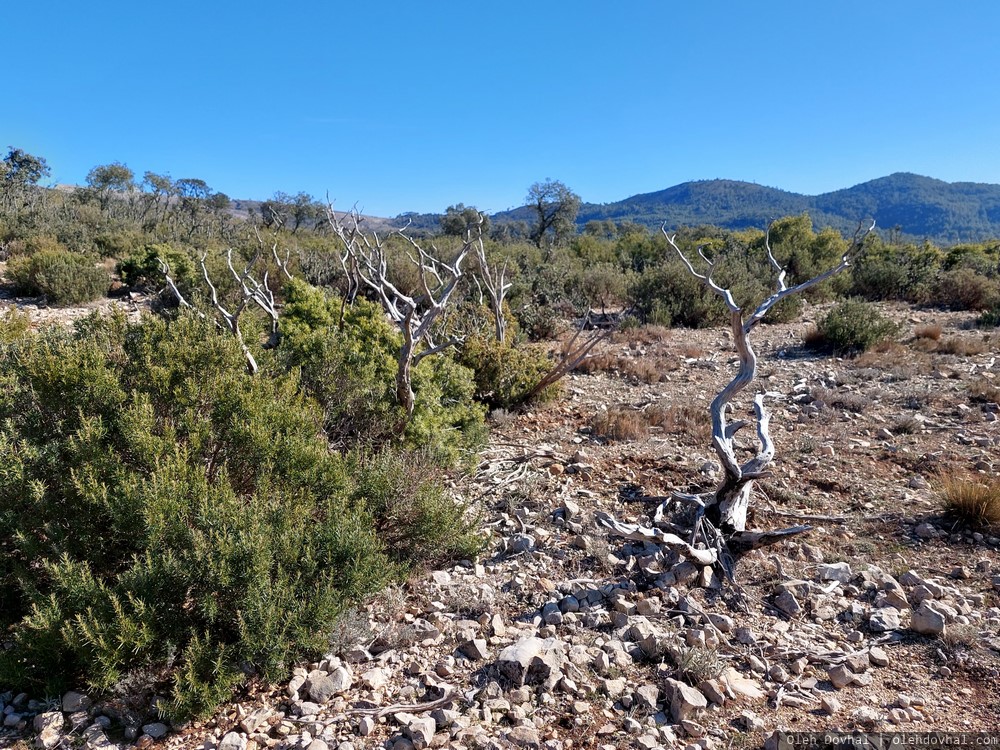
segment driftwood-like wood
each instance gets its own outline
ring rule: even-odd
[[[460,342],[458,338],[435,344],[432,335],[432,328],[449,303],[463,273],[462,264],[473,248],[482,253],[482,221],[474,233],[471,229],[450,264],[440,260],[438,250],[431,244],[432,253],[427,251],[402,228],[382,237],[375,231],[368,232],[361,230],[362,217],[357,210],[340,215],[329,205],[328,220],[342,247],[341,264],[348,277],[349,295],[353,297],[363,286],[372,291],[388,316],[400,330],[403,340],[397,360],[396,395],[408,418],[412,416],[415,404],[415,395],[412,389],[412,371],[423,358],[437,353]],[[407,295],[390,281],[388,271],[387,240],[395,235],[407,248],[405,252],[418,271],[422,294],[415,296]]]
[[[506,343],[507,321],[503,307],[506,296],[513,284],[507,280],[508,259],[504,260],[502,267],[498,270],[490,264],[486,254],[484,244],[480,241],[476,246],[480,274],[471,276],[478,290],[481,304],[488,298],[490,308],[494,318],[494,323],[496,340],[501,344]]]
[[[280,338],[279,309],[269,283],[268,271],[265,270],[260,281],[255,280],[253,272],[264,252],[264,242],[255,228],[258,244],[258,248],[252,259],[245,264],[242,272],[236,270],[233,261],[233,249],[228,249],[226,255],[227,266],[241,293],[239,300],[230,307],[223,303],[211,278],[206,264],[207,254],[203,254],[200,259],[202,275],[209,290],[211,303],[217,314],[216,324],[230,331],[237,341],[246,360],[248,370],[252,375],[258,372],[258,365],[242,334],[239,320],[248,307],[255,305],[267,315],[270,321],[270,332],[265,348],[276,347]],[[162,258],[158,258],[161,269],[169,288],[180,306],[190,309],[201,318],[208,318],[204,312],[195,308],[182,294],[171,275],[169,266]],[[287,268],[287,256],[283,261],[277,253],[277,241],[270,247],[274,260],[287,277],[292,278]]]
[[[745,317],[743,308],[736,302],[730,289],[720,286],[713,278],[717,262],[697,250],[706,270],[700,272],[676,242],[676,237],[661,229],[668,242],[690,273],[723,300],[730,313],[730,329],[739,360],[738,372],[711,402],[712,446],[722,466],[723,476],[716,491],[699,495],[675,494],[674,499],[696,505],[696,520],[688,541],[660,529],[620,523],[609,517],[599,517],[597,522],[621,537],[663,544],[679,550],[694,562],[706,565],[719,565],[728,578],[733,578],[732,554],[773,544],[811,529],[808,524],[775,531],[746,530],[747,516],[755,481],[769,475],[767,470],[774,457],[775,447],[769,431],[771,414],[764,399],[781,394],[759,393],[752,399],[758,446],[754,455],[742,463],[737,455],[736,434],[750,423],[743,419],[730,421],[732,402],[756,379],[758,359],[750,340],[750,334],[772,308],[784,299],[813,287],[847,268],[874,226],[874,222],[865,230],[859,227],[838,265],[815,277],[791,287],[786,284],[786,271],[775,258],[769,242],[770,225],[764,239],[769,262],[775,273],[774,292]],[[665,503],[657,509],[653,523],[663,523]]]

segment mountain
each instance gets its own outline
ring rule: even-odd
[[[882,230],[898,229],[903,236],[920,240],[928,239],[941,245],[1000,238],[1000,185],[962,182],[952,183],[909,173],[896,173],[845,189],[814,196],[810,196],[745,182],[720,179],[688,182],[656,192],[636,195],[617,202],[605,204],[582,203],[578,216],[578,224],[581,228],[590,220],[632,221],[652,228],[706,225],[713,225],[730,229],[763,228],[769,219],[809,212],[817,229],[830,226],[844,233],[852,233],[860,221],[873,218]],[[530,208],[524,207],[494,215],[494,223],[532,219]]]

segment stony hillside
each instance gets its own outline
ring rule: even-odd
[[[757,330],[761,387],[772,393],[777,461],[754,500],[751,526],[772,529],[805,522],[815,527],[807,536],[741,558],[733,585],[654,545],[615,539],[594,522],[596,512],[645,524],[670,492],[713,488],[719,468],[708,446],[707,403],[732,375],[735,356],[724,330],[639,329],[606,341],[581,373],[570,376],[561,400],[525,414],[493,414],[493,437],[473,477],[455,481],[454,493],[473,504],[488,542],[483,557],[426,573],[345,615],[325,659],[291,669],[285,684],[250,686],[238,700],[207,722],[169,728],[121,699],[95,703],[86,696],[3,696],[5,733],[0,743],[29,742],[33,726],[44,748],[69,743],[107,750],[111,743],[178,748],[350,750],[364,748],[699,748],[760,747],[777,729],[994,730],[1000,721],[1000,530],[968,527],[943,513],[934,488],[942,470],[995,478],[999,437],[996,335],[969,328],[970,314],[925,312],[900,306],[885,309],[904,326],[898,344],[852,359],[814,356],[799,345],[815,309],[804,320]]]

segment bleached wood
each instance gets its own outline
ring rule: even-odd
[[[345,299],[345,305],[350,303],[362,286],[368,288],[379,301],[387,316],[396,324],[403,338],[397,360],[396,395],[408,418],[413,414],[416,399],[412,389],[412,371],[422,359],[458,343],[461,339],[455,338],[436,344],[432,335],[433,326],[447,307],[463,275],[462,264],[474,247],[483,245],[481,223],[474,234],[471,229],[450,263],[440,260],[440,252],[432,245],[430,252],[406,232],[406,227],[381,238],[376,231],[367,232],[362,229],[362,217],[355,207],[350,213],[340,215],[328,203],[327,220],[341,244],[341,265],[347,275],[350,300]],[[387,242],[393,236],[407,244],[406,254],[417,269],[422,294],[414,296],[405,293],[389,280]]]
[[[667,502],[661,503],[654,513],[654,527],[618,522],[606,513],[597,513],[597,523],[613,533],[626,538],[657,543],[680,551],[693,561],[718,567],[730,581],[734,579],[734,553],[770,545],[812,529],[807,525],[772,531],[746,530],[747,516],[755,480],[769,476],[768,467],[775,456],[775,446],[769,431],[771,414],[764,400],[781,394],[757,393],[753,400],[758,448],[754,456],[741,464],[737,458],[736,433],[749,423],[745,420],[727,421],[733,400],[756,378],[757,356],[750,342],[749,334],[771,309],[783,299],[806,290],[845,269],[875,226],[873,222],[866,231],[860,226],[838,265],[815,277],[792,287],[785,284],[786,271],[777,261],[770,246],[770,226],[765,236],[765,245],[769,263],[776,273],[774,292],[745,319],[730,290],[719,285],[713,278],[717,263],[706,256],[701,247],[696,250],[708,269],[701,274],[676,242],[676,235],[668,235],[664,226],[661,230],[689,273],[722,298],[730,313],[730,329],[739,360],[738,371],[711,402],[712,444],[722,466],[723,476],[715,492],[696,495],[675,493],[674,499],[696,505],[696,516],[688,542],[657,527],[667,525],[665,514]]]
[[[712,428],[712,445],[723,467],[723,477],[712,502],[707,507],[708,517],[727,538],[746,532],[746,520],[754,481],[767,475],[767,468],[773,459],[775,448],[769,433],[770,413],[764,402],[765,394],[757,394],[753,400],[759,447],[755,456],[741,465],[737,457],[735,438],[737,431],[747,424],[744,420],[727,422],[733,400],[756,378],[758,359],[750,341],[750,333],[774,306],[787,297],[800,293],[846,269],[866,237],[874,228],[874,221],[865,232],[859,227],[838,265],[806,281],[789,288],[785,282],[786,272],[775,258],[770,243],[770,225],[765,235],[765,246],[769,263],[776,273],[773,292],[745,319],[743,308],[737,304],[731,292],[714,281],[713,275],[718,261],[708,258],[700,246],[697,251],[708,270],[701,274],[676,242],[676,235],[669,235],[663,226],[662,232],[689,272],[724,300],[730,314],[729,326],[739,359],[738,371],[731,381],[719,392],[710,405]]]

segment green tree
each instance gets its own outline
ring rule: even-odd
[[[50,175],[50,170],[45,159],[28,153],[21,149],[10,146],[7,155],[0,164],[0,206],[6,211],[16,212],[27,204],[32,203],[38,194],[37,184],[42,178]]]
[[[176,185],[169,175],[162,175],[149,171],[145,171],[143,178],[142,186],[145,193],[142,216],[144,221],[152,214],[153,223],[158,223],[166,219],[171,203],[171,199],[177,196],[178,192]]]
[[[466,207],[462,202],[447,208],[445,213],[440,220],[441,232],[446,235],[463,237],[470,231],[481,225],[483,235],[488,235],[490,226],[489,218],[473,206]]]
[[[547,240],[554,244],[560,244],[574,233],[576,217],[580,206],[581,198],[560,181],[547,180],[543,182],[537,182],[530,186],[526,200],[535,212],[537,217],[535,225],[531,232],[530,238],[540,249]]]
[[[110,202],[116,193],[122,195],[130,193],[135,187],[134,172],[124,164],[119,162],[115,162],[107,165],[96,166],[90,170],[86,177],[86,181],[89,187],[96,195],[102,210],[107,210]]]
[[[269,200],[265,201],[260,204],[260,211],[264,227],[283,226],[287,223],[289,217],[292,213],[294,205],[294,198],[288,194],[277,190]]]
[[[3,161],[3,178],[5,183],[24,186],[35,185],[44,177],[50,176],[51,171],[44,158],[29,154],[23,150],[11,146],[7,155]]]
[[[295,235],[301,226],[307,226],[320,220],[324,214],[323,206],[309,194],[304,192],[299,192],[292,200],[290,207],[290,215],[292,222],[292,233]]]

